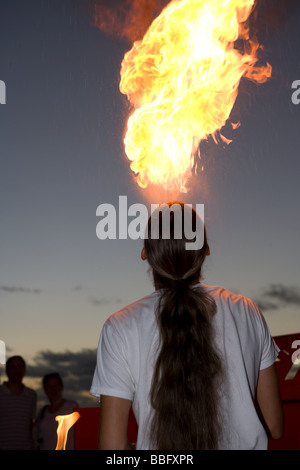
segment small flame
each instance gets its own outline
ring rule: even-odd
[[[249,31],[245,24],[252,10],[255,0],[172,0],[153,22],[142,39],[134,43],[132,49],[126,53],[122,62],[121,71],[120,91],[126,95],[134,109],[128,120],[126,134],[124,139],[125,149],[131,168],[136,175],[139,186],[144,188],[151,184],[158,184],[166,189],[186,191],[186,185],[195,164],[195,156],[201,141],[211,135],[217,143],[217,135],[226,143],[231,142],[219,133],[229,117],[237,96],[240,80],[244,76],[255,82],[264,83],[271,75],[271,65],[257,66],[257,52],[260,46],[249,39]],[[243,40],[244,51],[240,52],[235,46],[237,39]]]
[[[75,424],[78,419],[79,419],[80,415],[78,412],[74,412],[68,415],[60,415],[55,417],[55,420],[58,421],[57,434],[57,444],[55,450],[65,450],[66,448],[67,438],[69,429]]]

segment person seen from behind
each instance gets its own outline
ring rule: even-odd
[[[250,299],[233,293],[222,287],[204,284],[202,274],[204,261],[210,253],[205,228],[202,224],[203,246],[199,249],[186,249],[189,240],[185,235],[184,218],[186,205],[182,203],[169,203],[160,207],[150,216],[141,259],[147,260],[152,271],[155,292],[127,306],[107,319],[103,327],[98,344],[97,362],[90,393],[100,398],[101,415],[99,431],[99,449],[130,449],[131,445],[127,440],[128,413],[132,405],[138,426],[136,449],[164,450],[267,449],[269,438],[281,438],[283,426],[283,416],[275,364],[279,349],[272,338],[265,320],[257,305]],[[199,224],[199,215],[191,207],[194,234]],[[165,238],[163,220],[168,215],[170,235]],[[182,237],[175,236],[179,221]],[[157,229],[152,232],[155,223]]]

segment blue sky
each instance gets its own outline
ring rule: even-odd
[[[35,378],[51,369],[64,368],[68,357],[76,369],[76,360],[92,362],[103,322],[112,313],[128,303],[149,293],[152,287],[147,265],[140,258],[141,240],[99,240],[96,235],[96,209],[101,202],[118,205],[119,195],[127,195],[129,204],[162,202],[150,192],[141,190],[136,184],[125,156],[122,141],[128,113],[126,98],[120,94],[118,86],[121,61],[130,44],[106,35],[92,25],[91,11],[79,8],[80,3],[69,0],[11,0],[0,4],[0,79],[6,83],[6,104],[0,107],[0,339],[6,342],[9,354],[21,354],[28,361],[30,374]],[[263,45],[262,59],[270,62],[273,68],[272,78],[268,83],[258,86],[244,79],[231,116],[233,122],[240,120],[241,126],[233,132],[229,122],[223,133],[234,141],[228,146],[216,145],[210,140],[200,147],[205,170],[193,179],[192,189],[182,197],[187,202],[205,204],[205,218],[211,250],[204,269],[205,283],[220,285],[256,300],[263,312],[273,335],[300,333],[300,252],[299,180],[300,106],[292,103],[292,82],[300,78],[299,9],[288,10],[278,20],[278,10],[263,19],[258,17],[259,38]],[[296,2],[286,2],[291,8]]]

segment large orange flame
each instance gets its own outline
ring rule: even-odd
[[[127,96],[134,109],[128,120],[126,133],[124,141],[126,154],[131,162],[131,168],[137,176],[138,183],[143,189],[150,183],[161,185],[166,189],[186,191],[186,186],[194,164],[194,157],[201,141],[211,135],[215,138],[229,117],[237,96],[239,83],[243,76],[257,82],[265,82],[271,75],[271,65],[257,67],[257,50],[259,46],[249,39],[248,28],[244,25],[252,10],[255,0],[172,0],[150,26],[143,39],[134,43],[132,49],[124,55],[121,70],[120,91]],[[235,46],[237,39],[243,39],[244,51],[239,51]]]
[[[57,444],[55,450],[65,450],[66,448],[67,439],[69,430],[76,422],[79,419],[80,415],[77,411],[67,415],[60,415],[55,417],[55,420],[58,421],[57,434]]]

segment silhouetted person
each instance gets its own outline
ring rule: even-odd
[[[33,444],[32,431],[34,419],[36,415],[36,409],[37,395],[35,391],[24,385],[22,381],[26,371],[26,365],[24,359],[20,356],[13,356],[6,361],[6,373],[9,381],[3,383],[0,387],[0,450],[33,450]]]
[[[51,373],[44,376],[43,381],[43,385],[44,391],[49,400],[50,404],[45,406],[39,411],[36,424],[37,431],[38,447],[41,450],[55,450],[57,442],[57,430],[58,422],[55,420],[56,416],[63,415],[67,415],[73,412],[74,407],[78,407],[77,401],[66,399],[62,396],[63,390],[63,382],[61,376],[57,373]],[[68,437],[66,446],[66,450],[72,450],[74,447],[74,443],[73,428],[71,428],[68,433]]]

